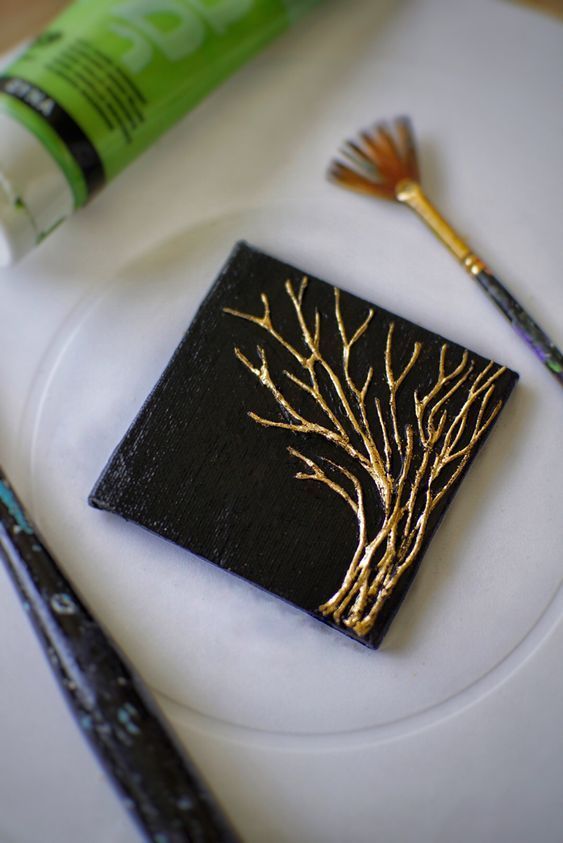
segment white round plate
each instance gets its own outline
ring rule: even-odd
[[[498,328],[498,316],[451,263],[455,288],[439,273],[428,271],[412,249],[398,256],[390,235],[396,220],[391,211],[375,242],[371,218],[359,201],[353,216],[343,220],[315,206],[277,206],[242,211],[204,222],[140,256],[72,314],[59,331],[30,396],[22,436],[29,467],[33,511],[48,542],[91,607],[159,698],[219,733],[259,737],[293,736],[303,747],[311,737],[339,748],[357,737],[403,736],[466,706],[507,677],[538,644],[560,611],[557,541],[558,503],[542,480],[558,442],[557,414],[543,405],[541,390],[524,377],[435,537],[416,580],[380,651],[369,651],[274,598],[117,516],[90,509],[86,498],[103,467],[163,369],[235,241],[242,237],[257,247],[514,367],[535,372],[535,362]]]

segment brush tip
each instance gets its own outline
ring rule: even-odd
[[[404,180],[419,181],[419,174],[414,133],[409,115],[400,115],[390,121],[379,121],[369,130],[362,130],[356,139],[345,141],[340,152],[345,161],[338,159],[332,161],[327,171],[327,176],[330,181],[348,189],[387,199],[396,199],[396,186]]]

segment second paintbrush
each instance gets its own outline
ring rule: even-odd
[[[120,794],[124,805],[138,825],[146,840],[163,843],[182,843],[199,840],[211,843],[234,843],[238,839],[194,767],[185,757],[163,724],[136,675],[129,670],[101,628],[81,601],[36,532],[10,484],[0,469],[0,552],[48,657],[53,672],[79,725]]]

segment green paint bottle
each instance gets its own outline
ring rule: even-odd
[[[83,204],[216,86],[319,0],[75,0],[0,76],[0,266],[10,265],[28,252],[69,215]]]

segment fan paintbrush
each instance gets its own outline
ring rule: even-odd
[[[486,293],[547,368],[563,386],[563,354],[530,315],[452,227],[429,200],[422,188],[414,131],[408,117],[399,117],[388,123],[379,123],[371,130],[361,132],[357,139],[345,142],[341,150],[345,161],[336,160],[331,163],[328,174],[330,180],[345,188],[374,197],[397,201],[411,208],[426,224]]]

